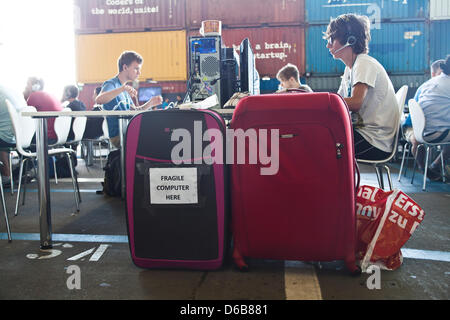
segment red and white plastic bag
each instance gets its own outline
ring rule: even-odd
[[[358,238],[357,247],[357,260],[360,260],[362,272],[366,272],[369,265],[378,265],[381,269],[388,270],[395,270],[401,266],[403,259],[401,252],[401,248],[407,241],[423,220],[425,214],[418,204],[403,192],[399,190],[395,190],[387,192],[375,187],[369,186],[360,186],[358,190],[356,207],[357,221],[357,234]]]

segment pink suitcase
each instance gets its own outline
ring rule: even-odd
[[[234,130],[234,162],[231,168],[232,226],[234,243],[233,258],[239,268],[247,268],[244,257],[268,259],[314,261],[325,261],[344,260],[348,269],[353,272],[358,272],[355,262],[356,234],[355,199],[355,162],[351,121],[346,104],[339,95],[328,93],[289,93],[252,96],[240,100],[233,115],[230,128]],[[238,151],[244,147],[236,137],[239,128],[250,138],[245,139],[245,164],[238,164]],[[276,145],[270,134],[279,129],[278,150],[278,166],[276,166]],[[259,146],[257,164],[251,164],[250,154],[255,145]],[[268,152],[261,157],[265,144],[259,145],[262,140],[267,140]],[[264,156],[273,154],[269,164]],[[262,168],[266,168],[266,175],[262,174]]]
[[[209,142],[202,140],[209,128],[224,134],[225,126],[224,120],[215,112],[205,111],[169,109],[141,113],[130,120],[127,130],[125,147],[126,151],[125,163],[126,175],[126,208],[127,226],[131,257],[135,265],[144,268],[175,268],[209,270],[220,268],[227,253],[228,233],[228,200],[227,169],[223,162],[209,164],[202,158],[203,152],[199,157],[194,159],[196,152],[195,147],[198,142],[202,152]],[[172,149],[181,142],[172,140],[176,129],[181,129],[189,133],[192,138],[198,137],[191,145],[194,150],[188,155],[183,156],[184,163],[174,163],[172,157]]]

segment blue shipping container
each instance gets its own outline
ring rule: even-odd
[[[379,61],[385,68],[388,73],[396,73],[405,74],[412,73],[417,74],[426,73],[429,68],[429,55],[428,51],[429,35],[429,27],[427,23],[423,22],[403,22],[401,23],[381,23],[381,28],[372,30],[371,35],[372,40],[369,44],[369,54]],[[322,37],[322,32],[326,31],[327,24],[317,26],[308,26],[306,33],[306,73],[317,74],[341,74],[344,70],[344,63],[339,60],[334,60],[326,46],[326,42]]]
[[[346,13],[355,13],[368,16],[373,24],[373,28],[377,28],[377,23],[387,20],[424,20],[429,17],[429,0],[373,0],[369,1],[363,0],[306,0],[305,5],[305,18],[308,23],[313,24],[324,24],[329,22],[331,18],[335,18],[340,15]]]
[[[431,21],[430,42],[430,56],[431,62],[440,59],[444,59],[447,54],[450,54],[450,43],[449,39],[450,31],[450,20],[438,20],[436,21]]]

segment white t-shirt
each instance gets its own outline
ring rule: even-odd
[[[359,54],[356,59],[352,69],[346,66],[338,93],[344,97],[351,97],[350,89],[357,83],[363,83],[368,85],[368,91],[360,110],[356,113],[359,120],[355,128],[370,144],[379,149],[386,152],[391,152],[396,131],[399,122],[400,113],[393,86],[383,66],[375,59],[365,54]]]

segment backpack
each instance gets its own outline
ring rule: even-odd
[[[105,172],[103,186],[103,193],[113,197],[121,197],[121,175],[120,154],[120,150],[114,150],[109,153],[106,165],[103,169]]]
[[[56,169],[57,177],[60,178],[70,178],[71,176],[70,166],[69,166],[66,155],[56,155],[56,162],[55,160],[56,165]],[[49,163],[49,175],[50,179],[55,177],[54,171],[55,171],[53,160],[51,156],[50,156],[48,161]],[[71,153],[70,156],[73,168],[75,168],[77,164],[77,160],[75,155]]]

